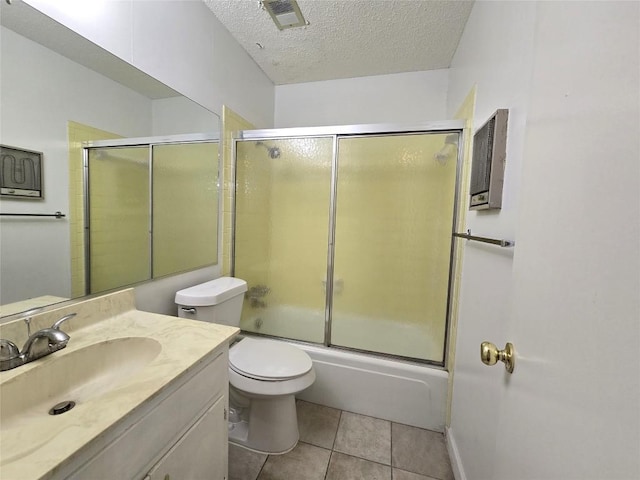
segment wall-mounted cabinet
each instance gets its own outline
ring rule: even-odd
[[[475,133],[473,141],[473,152],[470,191],[470,210],[500,209],[502,205],[502,196],[506,158],[508,109],[499,109]]]

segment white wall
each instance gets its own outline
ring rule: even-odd
[[[182,0],[143,2],[132,0],[114,2],[103,0],[82,3],[74,2],[72,11],[66,8],[70,3],[45,0],[25,0],[25,2],[124,60],[213,112],[221,116],[223,103],[257,126],[266,129],[274,124],[274,85],[204,4],[199,0]],[[175,280],[162,279],[144,285],[138,298],[139,308],[167,313],[171,307],[172,295],[167,289],[176,290],[216,277],[220,273],[214,268],[201,270],[178,276]]]
[[[1,26],[0,102],[2,106],[0,129],[0,139],[3,144],[44,152],[43,175],[44,200],[14,200],[3,198],[1,204],[2,212],[33,213],[52,213],[58,210],[69,215],[68,178],[69,180],[67,122],[71,120],[126,136],[147,136],[151,130],[151,100],[117,83],[63,57]],[[70,257],[68,215],[65,219],[2,219],[2,234],[1,257],[2,272],[0,302],[6,303],[44,294],[68,297],[70,293]]]
[[[221,276],[221,264],[195,270],[190,272],[167,276],[162,278],[153,280],[140,285],[136,286],[134,291],[136,307],[141,310],[168,315],[176,316],[178,314],[175,302],[175,293],[190,286],[206,282]]]
[[[628,479],[640,477],[640,384],[639,339],[640,243],[639,82],[639,5],[635,2],[476,2],[451,67],[448,112],[452,115],[472,85],[477,84],[476,126],[498,107],[510,108],[509,138],[505,184],[505,206],[500,213],[469,214],[467,223],[475,234],[516,239],[513,254],[469,242],[465,249],[455,363],[450,440],[455,447],[458,479]],[[509,377],[500,366],[489,369],[480,363],[478,345],[488,339],[501,347],[509,340],[516,346],[516,371]]]
[[[265,128],[272,126],[274,114],[274,86],[258,66],[231,36],[201,0],[166,0],[146,1],[126,0],[118,1],[94,0],[81,7],[79,2],[53,2],[49,0],[26,0],[27,3],[105,49],[219,115],[224,103],[257,126]]]
[[[183,96],[152,100],[152,136],[158,136],[182,134],[205,133],[212,133],[218,136],[220,128],[220,120],[208,110],[196,103]]]
[[[532,72],[535,18],[536,8],[532,2],[475,2],[450,69],[447,108],[448,117],[453,116],[473,86],[477,85],[477,94],[474,127],[479,127],[498,108],[509,108],[508,143],[502,209],[495,212],[468,212],[467,227],[476,235],[517,240],[516,231],[519,200],[520,174],[523,162],[524,142]],[[503,380],[501,375],[492,375],[479,360],[479,344],[487,339],[502,347],[508,339],[505,330],[508,320],[512,286],[513,250],[501,249],[468,241],[464,254],[460,298],[450,433],[454,436],[469,479],[488,479],[493,477],[495,442],[482,440],[495,439],[499,421],[500,407],[493,392],[499,391]]]
[[[310,126],[382,123],[416,123],[446,119],[446,97],[448,77],[448,69],[363,77],[276,86],[275,124],[276,128]]]

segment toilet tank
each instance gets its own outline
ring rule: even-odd
[[[175,302],[178,306],[178,313],[179,317],[239,327],[244,296],[247,289],[247,284],[244,280],[232,277],[220,277],[220,278],[178,291],[175,296]]]

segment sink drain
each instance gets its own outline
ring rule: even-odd
[[[59,415],[68,411],[72,409],[76,404],[74,401],[64,401],[55,405],[49,410],[49,414],[52,415]]]

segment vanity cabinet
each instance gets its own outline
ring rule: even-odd
[[[157,480],[224,480],[227,476],[228,446],[227,437],[228,375],[228,345],[225,344],[168,385],[158,395],[154,396],[84,448],[76,457],[53,475],[52,479],[95,480],[106,479]]]
[[[227,425],[224,399],[220,398],[211,407],[160,460],[143,480],[222,479],[226,477],[226,454],[227,444],[222,440],[227,434]]]

